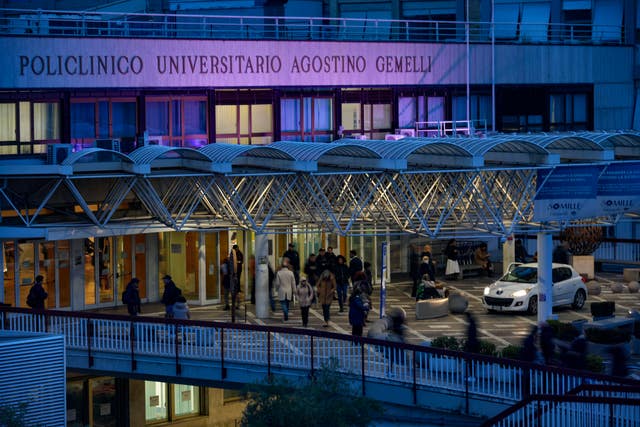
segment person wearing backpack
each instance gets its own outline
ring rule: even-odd
[[[128,313],[132,316],[136,316],[141,313],[141,301],[139,293],[139,279],[134,277],[127,285],[125,290],[122,295],[122,302],[127,305]]]
[[[45,301],[49,294],[44,290],[43,285],[44,276],[38,275],[35,279],[34,283],[30,289],[28,296],[26,301],[27,305],[35,310],[45,310]]]
[[[169,275],[164,275],[163,279],[165,286],[164,292],[161,301],[165,306],[165,317],[170,318],[174,318],[173,307],[178,296],[182,294],[181,290],[178,288]]]

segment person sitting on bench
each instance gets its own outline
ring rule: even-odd
[[[482,269],[487,275],[487,277],[491,277],[493,273],[493,269],[492,264],[490,260],[490,256],[488,252],[486,243],[482,243],[475,251],[474,256],[474,260],[475,264],[479,265]]]
[[[428,274],[423,275],[421,283],[418,285],[418,289],[416,295],[416,301],[424,300],[427,299],[440,298],[442,297],[440,293],[435,286],[435,282],[431,281]]]

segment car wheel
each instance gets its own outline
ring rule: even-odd
[[[538,311],[538,299],[537,295],[533,295],[529,300],[527,311],[528,313],[532,315],[536,315]]]
[[[572,304],[572,308],[577,310],[582,309],[585,303],[586,299],[586,294],[584,290],[583,289],[579,289],[576,293]]]

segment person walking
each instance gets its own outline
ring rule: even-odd
[[[123,292],[122,299],[123,304],[126,304],[128,312],[131,316],[136,316],[141,313],[141,301],[139,293],[139,279],[134,277],[127,285],[125,291]]]
[[[468,323],[467,328],[467,338],[464,347],[464,351],[471,353],[480,353],[480,342],[478,338],[477,323],[475,319],[471,313],[467,311],[465,314]]]
[[[303,328],[308,326],[309,313],[310,307],[315,296],[315,292],[313,288],[309,282],[306,278],[301,278],[300,283],[297,287],[296,292],[297,297],[301,312],[302,322]]]
[[[283,264],[276,274],[274,280],[274,285],[277,291],[283,313],[283,320],[288,322],[289,314],[289,305],[296,291],[296,282],[294,274],[289,265],[283,263]]]
[[[220,264],[220,269],[222,277],[223,294],[224,304],[225,302],[224,310],[230,310],[230,304],[231,282],[231,269],[229,259],[227,256]]]
[[[328,264],[328,268],[335,274],[334,270],[337,263],[337,256],[333,251],[333,247],[328,245],[327,249],[326,256]]]
[[[231,252],[231,258],[234,264],[234,272],[236,281],[238,284],[241,283],[241,276],[243,268],[244,257],[237,244],[233,244]]]
[[[292,266],[293,271],[296,282],[296,285],[299,281],[300,275],[300,258],[298,253],[295,249],[295,244],[292,242],[288,244],[288,249],[284,252],[282,257],[288,259],[288,263]]]
[[[339,311],[344,313],[344,305],[347,299],[347,297],[349,286],[350,275],[348,266],[346,264],[346,260],[344,256],[341,255],[337,256],[337,261],[334,268],[334,275],[336,282],[338,302],[340,307]]]
[[[448,241],[444,254],[447,258],[447,262],[445,272],[445,277],[449,280],[457,280],[460,273],[460,269],[458,261],[458,250],[455,238]]]
[[[410,275],[413,283],[412,286],[411,296],[416,297],[418,285],[422,276],[419,271],[421,264],[421,258],[415,244],[411,244],[410,247],[409,259]]]
[[[330,319],[330,307],[333,300],[336,289],[336,280],[334,275],[329,270],[325,270],[321,275],[318,281],[317,288],[317,298],[322,307],[324,322],[323,326],[328,328]]]
[[[163,295],[161,301],[165,306],[165,317],[169,318],[173,318],[174,314],[173,311],[173,307],[176,301],[177,297],[182,294],[181,290],[175,284],[170,275],[166,275],[163,277],[164,285],[165,285]]]
[[[310,285],[315,288],[317,279],[318,275],[319,277],[320,272],[317,267],[318,258],[314,253],[310,254],[304,267],[304,272]]]
[[[316,256],[317,274],[320,275],[324,270],[328,269],[332,271],[333,272],[330,268],[329,261],[327,254],[324,248],[320,248],[319,251],[317,258]]]
[[[357,252],[354,250],[350,250],[350,254],[349,269],[350,277],[352,281],[352,286],[355,280],[354,279],[356,273],[364,270],[364,266],[362,260],[357,256]]]
[[[369,310],[369,305],[365,302],[361,296],[361,292],[360,288],[354,288],[350,297],[349,298],[349,322],[352,327],[352,336],[363,336],[363,329],[365,322],[366,315]]]
[[[190,319],[190,311],[187,302],[186,298],[180,294],[176,299],[173,309],[175,319]]]
[[[37,275],[32,286],[31,287],[26,300],[27,305],[35,310],[45,310],[45,301],[48,295],[43,286],[43,282],[44,278],[42,275]]]

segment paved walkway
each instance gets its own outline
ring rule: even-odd
[[[444,284],[449,288],[465,294],[469,300],[469,310],[477,321],[479,338],[495,343],[498,348],[511,344],[520,344],[537,322],[537,317],[524,314],[504,313],[489,314],[482,308],[481,299],[484,287],[495,279],[483,277],[470,277],[457,281],[450,281]],[[444,317],[426,320],[415,320],[415,302],[411,297],[411,283],[406,280],[396,280],[387,286],[387,309],[392,306],[400,306],[407,312],[408,342],[418,344],[433,338],[446,335],[461,337],[466,335],[467,321],[463,314],[450,314]],[[580,319],[591,320],[590,307],[591,302],[608,301],[616,301],[616,316],[627,316],[629,310],[633,309],[640,310],[640,294],[631,294],[627,292],[616,294],[611,291],[610,284],[622,281],[622,275],[602,274],[597,277],[602,285],[602,294],[598,296],[589,296],[587,302],[582,310],[577,311],[567,307],[555,308],[554,313],[562,321],[571,321]],[[236,313],[236,321],[264,325],[274,325],[303,328],[298,305],[291,306],[289,321],[284,323],[278,302],[277,310],[265,319],[258,319],[255,314],[255,306],[247,301],[242,303]],[[351,333],[347,310],[340,314],[338,304],[335,300],[331,307],[331,319],[329,328],[323,328],[322,308],[318,305],[311,306],[309,327],[347,334]],[[231,312],[223,310],[223,304],[204,306],[191,306],[192,319],[199,320],[231,321]],[[143,316],[161,316],[165,313],[163,306],[157,302],[143,305]],[[374,307],[369,316],[371,322],[380,316],[379,283],[374,288],[373,301]],[[106,313],[126,314],[126,308],[122,306],[97,310]]]

